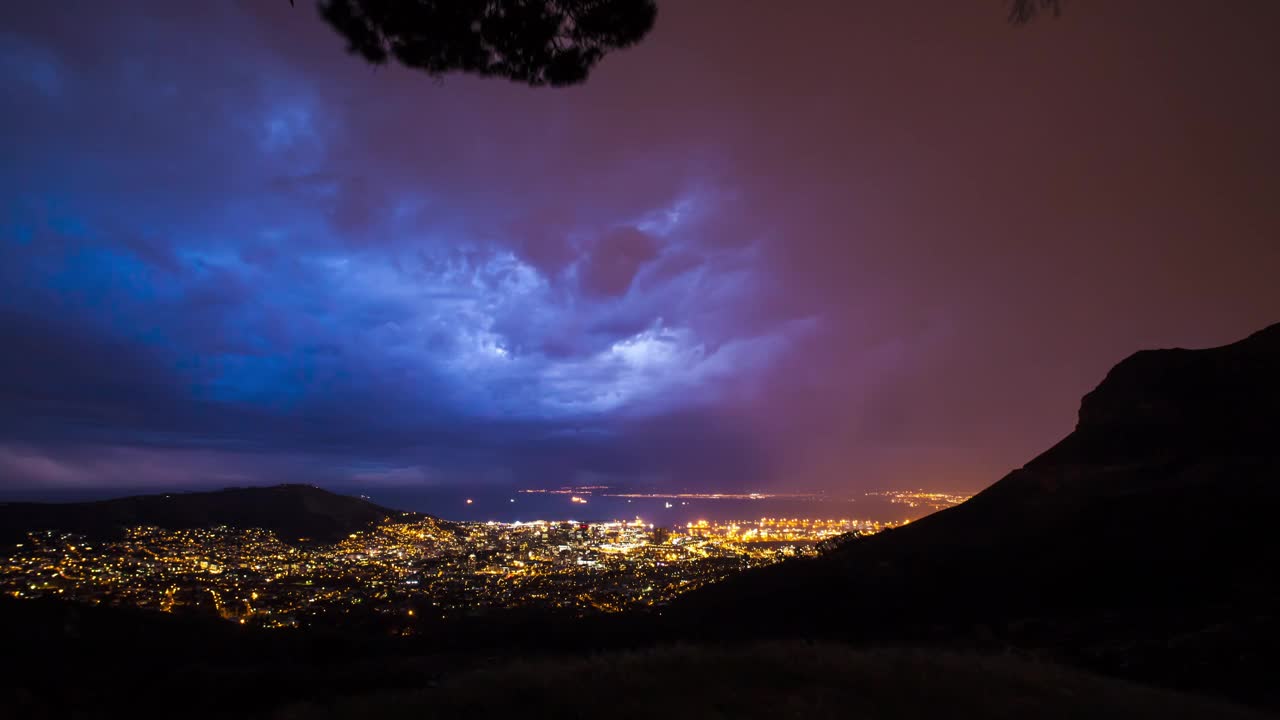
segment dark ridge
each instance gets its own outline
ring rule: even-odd
[[[1030,468],[1060,463],[1088,463],[1130,462],[1137,458],[1203,455],[1253,456],[1271,454],[1280,435],[1280,324],[1275,324],[1231,345],[1205,350],[1172,349],[1139,351],[1114,367],[1098,387],[1083,398],[1075,431],[1064,441],[1028,464]]]
[[[224,525],[240,528],[260,528],[273,531],[285,542],[311,541],[332,542],[350,534],[393,519],[408,520],[427,517],[416,513],[407,513],[379,506],[363,499],[336,494],[309,485],[287,484],[268,487],[231,488],[215,491],[136,496],[93,502],[71,503],[0,503],[0,542],[17,542],[33,531],[51,530],[71,532],[92,537],[115,537],[126,527],[147,525],[170,529],[206,528]]]
[[[707,717],[934,718],[942,706],[955,718],[1161,718],[1262,720],[1268,716],[1214,700],[1089,675],[1024,656],[942,652],[892,648],[860,649],[834,644],[776,642],[730,647],[680,645],[572,655],[531,648],[514,653],[461,646],[441,652],[394,637],[331,631],[274,631],[215,620],[55,601],[0,598],[0,631],[8,644],[0,662],[5,680],[0,687],[0,716],[18,718],[174,717],[178,707],[182,718],[489,718],[530,717],[703,718]],[[543,629],[553,639],[566,625]]]
[[[1077,428],[1063,441],[967,502],[896,530],[846,544],[819,558],[763,568],[683,597],[666,613],[677,632],[712,637],[795,635],[898,642],[904,640],[1039,649],[1055,658],[1143,680],[1206,690],[1280,707],[1280,692],[1271,681],[1280,664],[1274,649],[1280,639],[1280,536],[1272,527],[1280,503],[1280,324],[1218,349],[1142,351],[1122,361],[1082,403]]]

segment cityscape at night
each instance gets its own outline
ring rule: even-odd
[[[168,530],[152,527],[128,527],[121,539],[94,539],[68,532],[38,531],[0,551],[0,591],[17,599],[56,598],[75,602],[133,607],[163,612],[202,614],[271,628],[338,625],[352,615],[410,634],[417,618],[428,615],[442,619],[519,608],[591,613],[661,608],[674,597],[748,569],[796,557],[812,556],[829,547],[905,524],[904,520],[774,518],[734,521],[690,521],[682,527],[664,528],[641,520],[588,523],[561,521],[501,522],[461,522],[394,518],[332,544],[305,538],[281,538],[268,530],[226,527]],[[934,493],[900,492],[894,498],[940,497]],[[948,496],[955,505],[965,498]]]
[[[204,0],[0,0],[0,720],[950,720],[1277,720],[1280,709],[1280,139],[1280,0]]]

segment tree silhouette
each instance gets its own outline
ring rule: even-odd
[[[1009,22],[1015,25],[1025,25],[1035,18],[1042,12],[1051,12],[1055,17],[1061,13],[1062,0],[1012,0],[1008,17]]]
[[[653,26],[658,11],[654,0],[318,0],[318,10],[327,23],[348,41],[348,51],[380,66],[393,60],[436,77],[455,72],[501,77],[533,86],[568,86],[584,82],[595,64],[609,52],[636,44]]]
[[[610,52],[637,44],[651,29],[657,16],[656,0],[316,0],[320,16],[347,41],[347,50],[378,66],[393,60],[437,78],[454,71],[507,79],[533,86],[569,86],[584,82],[597,62]],[[1042,13],[1061,14],[1062,0],[1009,0],[1008,22],[1018,26],[1029,23]]]

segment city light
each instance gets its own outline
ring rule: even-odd
[[[30,534],[25,542],[0,551],[0,592],[15,598],[59,597],[90,603],[145,608],[172,613],[209,613],[240,623],[274,628],[338,623],[355,614],[394,619],[420,618],[414,608],[428,602],[443,618],[515,608],[552,608],[584,614],[660,607],[681,594],[751,568],[821,552],[828,546],[900,524],[851,519],[762,518],[728,522],[700,520],[668,530],[636,516],[633,520],[592,523],[565,521],[496,522],[388,521],[330,544],[285,542],[267,530],[224,527],[181,530],[133,527],[116,540],[97,542],[73,534],[47,531]]]

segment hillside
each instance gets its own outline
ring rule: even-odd
[[[290,484],[268,487],[232,488],[217,491],[138,496],[84,503],[0,503],[0,542],[18,541],[29,531],[50,529],[68,531],[94,536],[109,536],[128,526],[149,525],[170,529],[198,528],[225,525],[243,528],[262,528],[274,531],[285,541],[311,540],[325,542],[333,541],[391,518],[408,519],[421,516],[382,507],[359,498],[335,494],[309,485]]]
[[[1011,718],[1156,718],[1261,720],[1263,715],[1219,701],[1142,687],[1021,657],[889,649],[861,650],[836,645],[795,642],[754,644],[734,649],[682,645],[571,656],[532,649],[502,652],[458,649],[443,652],[391,638],[350,633],[280,632],[187,617],[49,601],[0,600],[0,624],[9,650],[0,660],[0,716],[19,718],[109,717],[260,718],[504,718],[508,717],[715,718],[934,718],[942,707],[953,717]]]
[[[1280,495],[1280,325],[1215,349],[1144,351],[1122,362],[1082,401],[1077,428],[1062,441],[966,503],[893,531],[850,542],[821,557],[763,568],[684,596],[660,616],[605,616],[586,620],[538,615],[441,622],[414,639],[359,632],[283,632],[103,607],[0,599],[0,616],[12,646],[0,686],[0,708],[51,718],[129,709],[135,716],[168,715],[176,704],[192,717],[252,716],[285,718],[562,716],[673,717],[938,717],[940,708],[957,717],[1261,717],[1217,701],[1134,685],[1130,681],[1210,694],[1266,708],[1280,708],[1279,672],[1280,538],[1270,528]],[[332,539],[401,513],[306,486],[279,486],[64,505],[0,504],[0,532],[51,526],[98,534],[141,523],[183,528],[222,524],[273,529],[286,538]],[[199,703],[187,702],[212,686],[224,690]]]
[[[1227,720],[1266,717],[1260,714],[1207,699],[1142,687],[1045,664],[1012,658],[889,650],[858,651],[841,645],[794,643],[766,644],[734,649],[681,646],[563,660],[522,661],[445,678],[429,689],[385,693],[330,703],[298,705],[275,716],[280,719],[335,720],[350,718],[501,718],[514,717],[581,718],[606,717],[627,720],[702,718],[854,718],[907,720],[946,717],[1019,720],[1023,718],[1137,718]]]
[[[1030,648],[1078,664],[1149,681],[1198,688],[1267,703],[1280,703],[1271,679],[1280,662],[1274,651],[1279,635],[1276,607],[1280,607],[1280,538],[1272,528],[1280,490],[1280,324],[1231,345],[1214,349],[1142,351],[1119,363],[1082,403],[1077,427],[1066,439],[964,504],[899,529],[848,544],[820,558],[761,569],[687,596],[667,613],[672,626],[693,636],[790,635]]]

